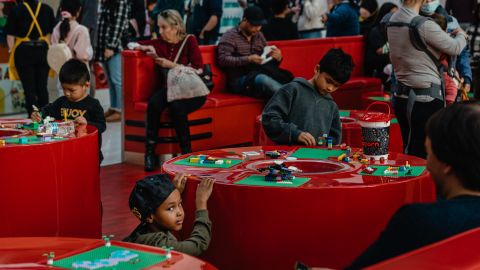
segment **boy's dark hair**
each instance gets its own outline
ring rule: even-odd
[[[461,103],[456,103],[437,112],[428,120],[426,127],[426,136],[430,139],[433,152],[439,160],[449,165],[453,168],[455,174],[459,179],[464,188],[471,190],[480,191],[480,160],[480,104],[477,102],[463,102]]]
[[[155,212],[157,208],[161,205],[176,188],[166,174],[158,174],[145,177],[144,179],[138,181],[132,191],[129,198],[129,206],[134,215],[142,222],[146,222],[147,217],[151,214]]]
[[[82,85],[90,81],[90,74],[87,65],[81,61],[77,59],[72,58],[66,62],[61,68],[59,74],[59,79],[61,83],[74,84]]]
[[[319,63],[320,67],[320,72],[324,72],[328,74],[338,83],[343,84],[348,81],[351,75],[354,65],[352,57],[348,54],[344,53],[342,49],[337,49],[333,48],[328,51],[325,56],[321,59]]]
[[[81,8],[81,4],[79,0],[62,0],[60,4],[60,9],[63,13],[63,11],[69,12],[72,16],[76,16],[78,12],[79,12]],[[64,41],[71,29],[70,28],[70,19],[64,18],[63,18],[59,30],[60,28],[60,41]]]
[[[289,3],[288,0],[273,0],[271,3],[271,8],[274,15],[277,15],[283,13],[286,8],[287,8]]]

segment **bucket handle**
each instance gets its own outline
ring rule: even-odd
[[[375,105],[382,105],[387,107],[388,109],[388,117],[390,118],[391,113],[391,109],[389,105],[387,104],[389,103],[378,101],[374,101],[376,102],[373,102],[366,108],[365,113],[365,115],[366,113],[367,115],[370,110],[370,106],[371,107]]]

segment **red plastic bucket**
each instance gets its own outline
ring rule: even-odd
[[[369,158],[373,158],[377,160],[383,158],[388,159],[389,134],[390,122],[391,118],[390,107],[387,103],[381,102],[373,102],[368,106],[364,115],[360,117],[359,121],[362,131],[362,143],[363,153]],[[378,112],[370,111],[370,108],[375,105],[380,105],[388,107],[388,114],[382,112]]]

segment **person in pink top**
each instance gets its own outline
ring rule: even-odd
[[[78,23],[77,19],[80,14],[81,8],[81,4],[79,0],[70,0],[61,2],[61,10],[62,20],[55,27],[51,39],[51,44],[56,44],[61,42],[65,42],[71,50],[73,57],[86,63],[92,59],[93,55],[93,49],[90,41],[90,37],[88,28]]]
[[[86,64],[93,58],[93,49],[90,41],[90,37],[88,28],[78,23],[77,19],[81,11],[81,4],[79,0],[69,0],[67,1],[61,1],[61,5],[60,7],[62,19],[54,28],[51,38],[51,45],[63,42],[70,48],[73,58],[80,60]],[[59,96],[63,95],[63,91],[60,86],[59,91]]]

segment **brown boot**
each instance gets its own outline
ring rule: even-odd
[[[115,114],[115,110],[114,110],[110,108],[104,113],[104,117],[106,118],[113,114],[114,112]]]
[[[106,116],[106,121],[109,122],[116,122],[121,120],[121,113],[116,111],[114,111],[114,113],[107,117]]]

